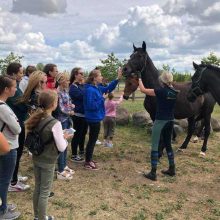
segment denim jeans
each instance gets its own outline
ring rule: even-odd
[[[58,159],[58,172],[63,172],[65,167],[66,167],[67,161],[67,147],[65,151],[60,153]],[[61,123],[62,125],[62,129],[69,129],[71,127],[71,123],[70,119],[68,119]]]
[[[0,156],[0,197],[2,201],[2,205],[0,207],[0,212],[4,212],[7,208],[7,197],[8,189],[10,182],[12,178],[16,163],[17,155],[17,149],[14,149],[9,152],[9,153]]]

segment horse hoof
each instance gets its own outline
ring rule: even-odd
[[[206,155],[206,153],[201,151],[199,155],[201,157],[205,157]]]
[[[178,148],[176,151],[176,153],[184,153],[185,149]]]

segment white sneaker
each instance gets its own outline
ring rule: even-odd
[[[9,192],[20,192],[25,191],[29,189],[30,189],[30,185],[28,185],[18,181],[16,185],[11,185],[11,183],[8,189]]]
[[[28,177],[26,176],[18,176],[18,181],[22,182],[26,182],[28,179]]]
[[[63,172],[59,173],[61,172],[57,172],[57,179],[62,180],[71,180],[73,178],[72,175],[71,176],[68,172],[64,171]]]
[[[101,145],[103,143],[99,140],[97,140],[96,143],[96,145]]]
[[[72,175],[76,172],[72,169],[70,169],[67,165],[64,169],[65,171],[71,175]]]

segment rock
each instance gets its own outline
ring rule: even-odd
[[[220,131],[220,123],[217,119],[213,118],[211,118],[211,124],[213,131]]]
[[[185,130],[187,130],[188,126],[188,122],[187,119],[182,119],[178,120],[175,120],[175,124],[179,125],[181,127]]]
[[[133,113],[132,118],[133,125],[143,127],[148,126],[152,126],[152,121],[149,114],[145,111],[141,111],[139,112]]]
[[[121,125],[127,125],[129,122],[129,118],[130,118],[128,110],[122,107],[118,107],[116,110],[116,124]]]

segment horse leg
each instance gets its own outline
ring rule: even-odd
[[[211,118],[211,114],[207,116],[206,116],[204,120],[204,139],[203,144],[201,149],[201,153],[200,154],[204,156],[205,156],[205,153],[207,149],[207,144],[210,133],[211,128],[210,123]]]
[[[177,134],[174,128],[173,127],[172,136],[172,141],[175,142],[176,140]]]
[[[182,150],[182,149],[186,149],[189,142],[193,134],[193,132],[195,128],[195,120],[194,116],[189,118],[188,119],[188,124],[187,135],[183,143],[179,149]]]

